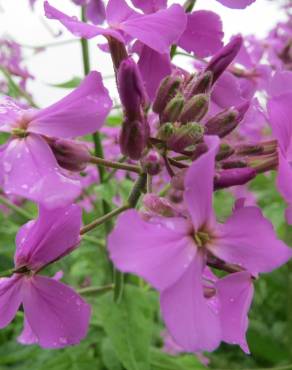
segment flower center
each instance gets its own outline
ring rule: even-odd
[[[27,133],[26,129],[15,127],[17,128],[13,128],[11,132],[12,132],[12,136],[13,135],[20,138],[24,138],[28,136],[28,131]]]
[[[209,234],[207,232],[203,231],[199,231],[195,233],[194,236],[193,236],[197,246],[201,248],[201,247],[205,247],[211,240],[211,238]]]

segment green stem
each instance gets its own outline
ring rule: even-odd
[[[37,50],[38,49],[42,49],[50,47],[55,47],[62,46],[64,45],[78,42],[78,39],[69,39],[71,40],[66,40],[55,42],[53,42],[41,45],[35,46],[33,45],[29,45],[18,43],[22,46],[21,47],[29,49]]]
[[[80,235],[82,235],[88,232],[105,223],[109,220],[128,209],[129,207],[130,209],[129,205],[124,205],[120,207],[113,210],[101,217],[87,225],[80,229]]]
[[[30,214],[26,211],[16,205],[3,196],[1,194],[0,196],[0,203],[4,204],[7,207],[14,211],[21,216],[27,220],[29,220],[32,218]]]
[[[25,99],[32,107],[37,108],[39,107],[37,105],[26,91],[22,90],[20,86],[16,84],[9,73],[5,68],[1,66],[0,69],[0,70],[3,74],[9,83],[17,93],[17,94]]]
[[[108,284],[110,285],[107,285],[99,287],[92,286],[78,289],[77,290],[76,289],[77,293],[84,295],[91,294],[99,294],[104,293],[113,289],[114,287],[114,285],[112,284]]]
[[[117,162],[106,160],[102,158],[92,156],[90,160],[91,163],[97,164],[101,166],[108,167],[116,169],[120,169],[128,171],[133,172],[140,174],[142,171],[141,167],[134,165]]]

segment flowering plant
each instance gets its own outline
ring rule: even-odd
[[[283,315],[283,300],[292,299],[290,260],[292,256],[290,229],[292,222],[292,183],[291,152],[292,128],[291,17],[289,4],[280,5],[287,21],[277,24],[265,40],[238,34],[223,42],[224,26],[218,14],[209,10],[196,10],[196,0],[175,3],[165,0],[108,0],[73,0],[72,8],[80,10],[81,19],[46,1],[29,1],[31,11],[40,6],[47,22],[71,34],[81,45],[84,76],[54,87],[72,88],[71,92],[47,107],[40,107],[29,87],[34,77],[26,66],[23,56],[25,46],[4,36],[0,41],[0,129],[1,135],[0,158],[0,199],[4,228],[0,229],[7,248],[0,251],[0,327],[3,331],[3,346],[24,346],[39,369],[84,367],[113,370],[196,369],[206,366],[238,366],[239,361],[256,366],[286,364],[290,358],[292,335],[283,327],[292,322],[291,314]],[[108,90],[104,71],[91,69],[89,39],[94,39],[94,57],[100,55],[111,60],[115,87]],[[240,11],[254,7],[256,0],[217,0],[222,6]],[[181,64],[181,55],[190,59],[190,65]],[[37,46],[34,51],[44,51],[47,46]]]

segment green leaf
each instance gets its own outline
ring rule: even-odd
[[[75,88],[79,86],[82,80],[80,77],[74,77],[68,81],[62,83],[56,84],[50,84],[50,86],[56,87],[58,88],[71,89]]]
[[[160,370],[193,370],[206,369],[202,364],[194,355],[172,356],[155,349],[153,349],[151,353],[151,369]]]
[[[153,307],[148,297],[147,293],[133,286],[127,285],[121,302],[117,304],[113,300],[112,294],[105,295],[100,301],[100,312],[104,329],[110,340],[117,356],[123,365],[128,370],[150,370],[150,355],[149,351],[152,334],[152,325]]]

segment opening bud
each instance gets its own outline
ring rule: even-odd
[[[244,167],[246,168],[239,168],[222,170],[216,173],[214,180],[214,189],[216,190],[226,188],[237,185],[241,185],[245,184],[254,178],[257,174],[257,172],[252,168]]]
[[[82,171],[86,168],[87,164],[90,160],[91,156],[87,147],[85,144],[71,140],[65,139],[49,139],[48,141],[51,148],[55,156],[58,163],[61,167],[70,171],[78,172]]]
[[[187,101],[184,106],[180,116],[178,120],[182,123],[184,123],[196,121],[200,121],[205,115],[208,111],[209,105],[209,95],[207,94],[200,94],[194,96]]]
[[[118,88],[121,101],[124,108],[126,117],[130,120],[138,119],[142,116],[141,110],[146,107],[148,99],[147,100],[147,95],[141,75],[138,66],[132,58],[127,58],[121,62],[119,67],[117,76]]]
[[[182,82],[180,77],[170,75],[163,79],[157,91],[156,96],[154,100],[153,107],[153,111],[156,113],[161,114],[164,110],[169,101],[176,95],[180,88],[181,82]]]
[[[238,53],[242,45],[243,41],[242,36],[236,36],[224,47],[216,54],[212,58],[207,65],[205,72],[212,71],[213,79],[213,85],[217,80],[232,62]]]
[[[169,101],[164,110],[161,116],[161,123],[168,122],[176,122],[178,119],[183,109],[185,102],[184,98],[181,94],[177,94],[176,96]]]

